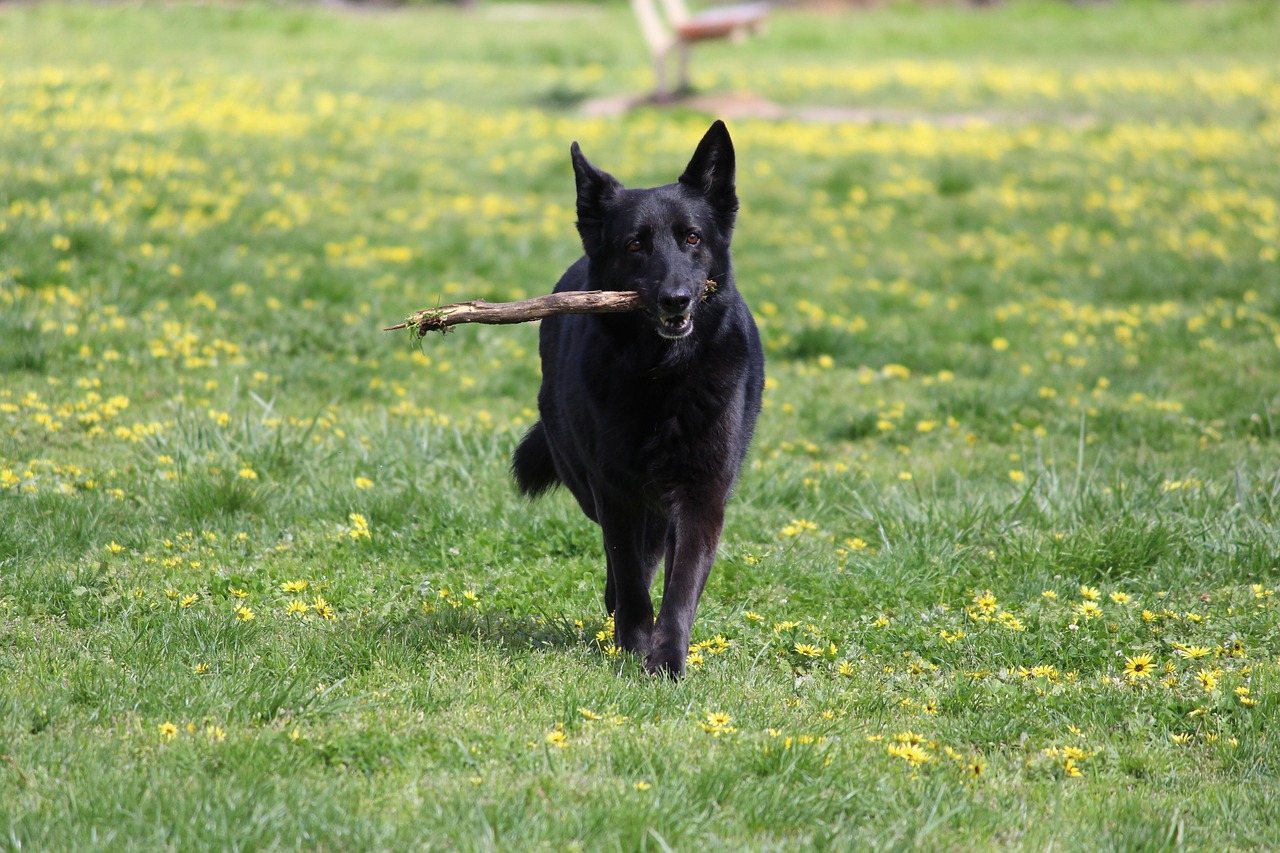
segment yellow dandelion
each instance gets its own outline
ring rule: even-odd
[[[158,731],[159,735],[163,740],[168,741],[172,740],[178,735],[178,727],[170,721],[162,722],[158,727]]]

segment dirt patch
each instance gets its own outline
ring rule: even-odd
[[[582,103],[581,112],[590,117],[617,117],[636,109],[650,108],[692,111],[727,119],[795,120],[818,123],[884,124],[905,125],[921,123],[944,127],[963,127],[973,125],[1021,125],[1039,123],[1050,123],[1075,127],[1086,127],[1095,123],[1093,116],[1076,114],[1045,114],[992,111],[940,112],[873,107],[854,107],[811,105],[783,105],[758,95],[739,93],[699,93],[658,100],[650,96],[614,96],[591,99]]]

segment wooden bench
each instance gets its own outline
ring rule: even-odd
[[[698,42],[715,39],[740,40],[763,31],[769,11],[768,2],[758,2],[713,8],[691,15],[683,0],[630,0],[654,64],[656,83],[655,97],[661,100],[690,89],[689,60],[691,47]],[[677,86],[673,89],[668,86],[668,66],[673,52],[677,58]]]

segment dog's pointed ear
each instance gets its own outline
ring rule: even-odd
[[[713,123],[700,142],[690,162],[679,179],[679,183],[701,194],[718,210],[732,220],[738,209],[735,178],[735,157],[733,145],[728,131],[723,121],[718,120]]]
[[[586,253],[591,256],[598,249],[603,238],[602,232],[606,206],[624,187],[611,175],[593,166],[583,155],[576,140],[571,146],[571,156],[577,191],[577,225]]]

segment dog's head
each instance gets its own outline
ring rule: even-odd
[[[570,147],[577,188],[578,229],[591,266],[592,285],[602,289],[638,291],[659,335],[673,340],[689,335],[709,280],[726,277],[730,270],[729,247],[738,207],[735,185],[735,155],[727,127],[717,120],[704,136],[677,183],[649,189],[626,190],[613,176],[589,164],[576,142]]]

